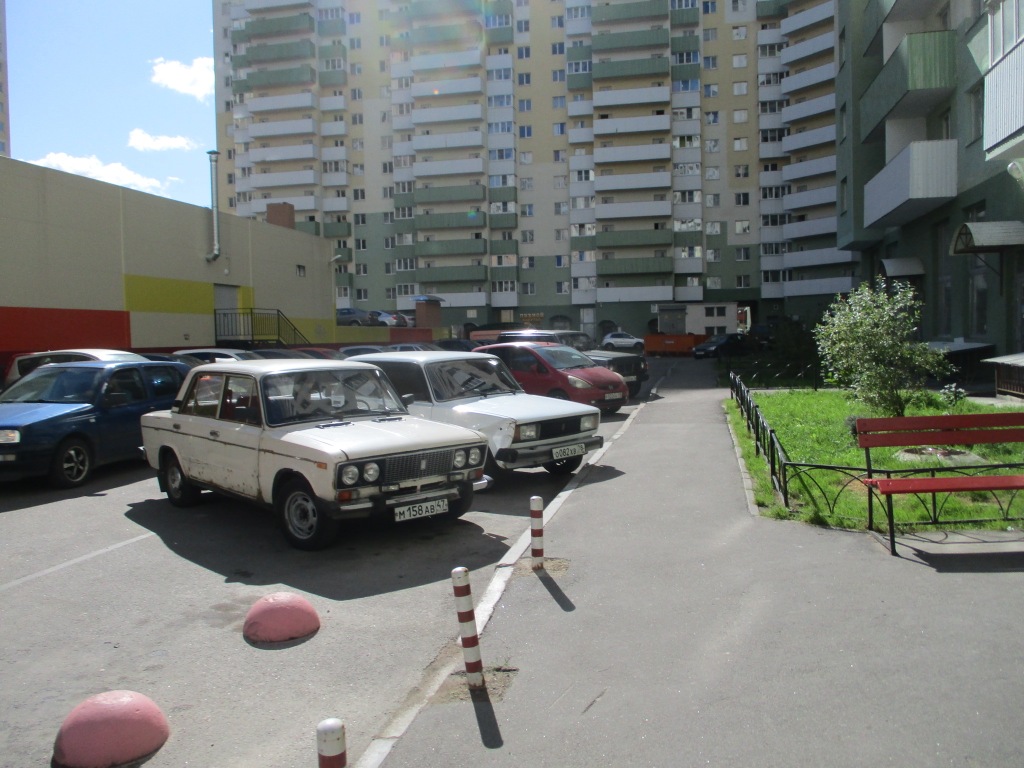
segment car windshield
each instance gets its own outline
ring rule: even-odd
[[[727,340],[727,336],[723,335],[714,335],[704,343],[711,344],[719,344]]]
[[[595,367],[596,363],[590,358],[573,348],[565,346],[556,346],[554,347],[538,347],[535,351],[549,364],[553,367],[560,370]]]
[[[574,348],[579,351],[586,351],[595,349],[596,345],[593,339],[585,332],[575,332],[559,334],[564,343]]]
[[[427,366],[427,376],[434,398],[438,401],[443,401],[471,397],[506,394],[518,391],[521,388],[501,360],[488,358],[476,360],[455,360],[436,363]]]
[[[100,387],[101,371],[95,368],[48,368],[44,366],[17,381],[0,394],[0,402],[92,403]]]
[[[268,424],[276,425],[323,420],[344,421],[356,416],[405,415],[407,411],[390,384],[379,370],[350,368],[306,370],[270,375],[263,379],[262,387]]]

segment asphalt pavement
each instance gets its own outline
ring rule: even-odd
[[[360,768],[647,766],[1016,766],[1024,764],[1024,635],[1021,631],[1024,548],[1020,535],[900,536],[900,557],[891,557],[882,538],[863,532],[838,531],[758,517],[725,417],[726,390],[715,386],[712,361],[678,360],[620,432],[559,497],[545,500],[544,571],[532,571],[528,535],[512,550],[490,584],[473,584],[486,689],[469,692],[455,643],[354,765]]]

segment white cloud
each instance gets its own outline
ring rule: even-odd
[[[214,92],[214,77],[213,60],[210,56],[193,59],[191,64],[159,58],[152,61],[153,71],[151,82],[180,93],[192,96],[205,103]]]
[[[153,194],[164,194],[167,186],[158,180],[146,177],[131,170],[120,163],[104,163],[95,156],[77,157],[62,153],[50,153],[38,160],[28,161],[34,164]]]
[[[196,142],[184,136],[168,136],[164,135],[154,136],[141,129],[133,129],[130,133],[128,147],[141,151],[191,150],[199,147]]]

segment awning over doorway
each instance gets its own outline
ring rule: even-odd
[[[887,277],[901,277],[920,276],[925,274],[923,263],[918,257],[905,257],[901,258],[896,258],[882,259],[881,263]]]
[[[1015,221],[970,222],[962,224],[956,233],[950,245],[950,255],[978,253],[997,252],[1024,246],[1024,222]]]

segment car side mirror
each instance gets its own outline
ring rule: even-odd
[[[407,407],[414,403],[416,399],[415,395],[411,393],[407,393],[400,396],[401,402]]]

